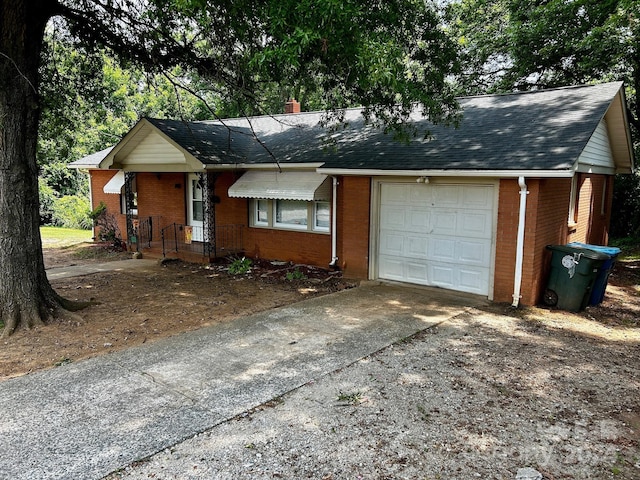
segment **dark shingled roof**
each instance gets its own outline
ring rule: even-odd
[[[289,163],[323,163],[325,169],[422,170],[565,170],[572,168],[622,85],[618,82],[502,95],[491,95],[459,98],[463,116],[459,128],[434,125],[423,119],[417,109],[412,118],[419,132],[431,132],[427,139],[422,135],[407,142],[395,141],[393,136],[364,123],[360,109],[346,110],[344,126],[333,131],[319,126],[324,114],[319,112],[198,122],[185,122],[173,120],[146,119],[153,125],[205,165]]]

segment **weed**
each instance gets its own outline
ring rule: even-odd
[[[430,417],[431,415],[423,406],[419,405],[417,407],[418,412],[422,415],[421,416],[422,420],[426,422],[430,421]]]
[[[297,268],[294,270],[286,273],[286,279],[289,281],[299,280],[303,280],[307,279],[307,276]]]
[[[362,392],[345,393],[340,391],[337,398],[339,402],[344,402],[350,405],[355,405],[359,403],[362,399]]]
[[[228,270],[230,274],[235,275],[248,273],[251,269],[252,261],[245,257],[240,258],[235,258],[231,263]]]
[[[66,357],[59,360],[59,361],[54,364],[54,366],[58,367],[66,365],[72,363],[72,360]]]

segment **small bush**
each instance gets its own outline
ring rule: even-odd
[[[92,226],[92,222],[90,216],[90,212],[89,201],[83,197],[67,195],[57,199],[53,202],[52,211],[52,221],[53,225],[67,228],[82,229],[89,230]]]
[[[58,195],[43,179],[39,179],[39,201],[40,205],[39,209],[40,221],[40,225],[49,225],[52,223],[53,211],[53,207],[54,203],[58,197]]]
[[[102,201],[100,204],[88,215],[93,222],[93,226],[97,227],[97,237],[100,241],[112,243],[114,247],[120,247],[124,248],[125,244],[122,239],[116,216],[108,211],[106,206]]]
[[[297,268],[294,270],[286,273],[286,279],[289,281],[299,280],[303,280],[307,279],[307,276],[301,271]]]
[[[242,274],[248,273],[251,269],[252,261],[245,257],[237,258],[233,260],[228,269],[229,273],[233,275]]]

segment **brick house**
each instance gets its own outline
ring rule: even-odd
[[[459,98],[464,116],[458,129],[434,126],[414,114],[417,127],[430,130],[428,136],[401,142],[363,122],[360,109],[347,109],[344,128],[328,130],[320,125],[321,113],[300,113],[297,101],[289,102],[284,115],[197,122],[143,119],[115,146],[69,165],[90,172],[91,198],[94,207],[102,202],[115,214],[131,248],[205,260],[237,251],[249,256],[341,268],[347,277],[386,280],[439,287],[482,295],[498,302],[536,304],[545,287],[549,258],[544,246],[574,241],[607,244],[614,174],[634,172],[634,160],[622,82],[521,93]]]

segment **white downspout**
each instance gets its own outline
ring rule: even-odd
[[[526,208],[526,200],[528,193],[525,178],[521,176],[518,179],[518,184],[520,188],[520,192],[519,219],[517,235],[516,256],[514,286],[513,301],[512,305],[515,309],[518,307],[521,295],[522,272],[523,268],[524,244]]]
[[[329,264],[330,267],[336,267],[338,259],[337,254],[337,188],[338,182],[337,177],[333,176],[332,179],[332,184],[333,188],[332,193],[332,204],[331,217],[332,221],[331,232],[331,254],[332,258]]]

